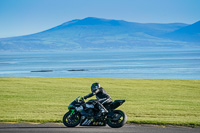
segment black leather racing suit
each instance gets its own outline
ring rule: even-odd
[[[100,110],[103,108],[104,109],[107,111],[105,107],[104,106],[112,102],[112,99],[111,98],[105,90],[101,87],[100,88],[93,92],[85,96],[84,95],[84,99],[90,98],[91,97],[95,95],[96,95],[97,100],[97,104]]]

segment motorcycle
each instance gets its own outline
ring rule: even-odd
[[[63,124],[68,127],[74,127],[80,124],[80,126],[106,126],[106,124],[113,128],[119,128],[123,126],[126,122],[127,121],[127,117],[125,113],[123,111],[119,110],[114,110],[117,108],[122,105],[125,101],[126,100],[116,100],[106,106],[105,106],[109,113],[103,114],[100,117],[98,114],[99,110],[96,106],[95,108],[95,104],[97,100],[90,100],[86,102],[85,103],[84,98],[79,96],[70,104],[69,103],[68,110],[69,110],[63,117]]]

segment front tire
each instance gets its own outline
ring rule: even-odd
[[[81,118],[79,113],[75,112],[72,113],[71,111],[67,112],[63,117],[63,124],[68,127],[73,127],[77,126],[80,122],[80,118]]]
[[[107,119],[107,123],[110,127],[115,128],[119,128],[123,126],[126,122],[127,121],[127,117],[125,113],[123,111],[119,110],[114,110],[112,113],[114,114]]]

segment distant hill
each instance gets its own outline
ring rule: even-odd
[[[200,21],[197,22],[191,25],[186,26],[172,32],[165,34],[164,37],[174,40],[188,41],[191,42],[200,42]]]
[[[112,20],[89,17],[84,19],[79,19],[70,21],[45,31],[34,34],[23,36],[7,38],[0,38],[0,50],[19,51],[42,50],[69,50],[94,49],[119,49],[142,48],[179,48],[187,46],[191,48],[191,44],[186,41],[180,41],[176,39],[173,39],[173,33],[178,31],[181,33],[179,30],[192,26],[194,26],[181,23],[160,24],[152,23],[141,23],[129,22],[121,20]],[[191,32],[193,31],[191,28]],[[199,30],[195,31],[198,32]]]

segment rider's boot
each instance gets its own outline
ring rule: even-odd
[[[99,108],[100,110],[97,115],[99,117],[103,115],[106,115],[108,112],[106,108],[104,107],[102,106],[104,105],[100,105]]]

